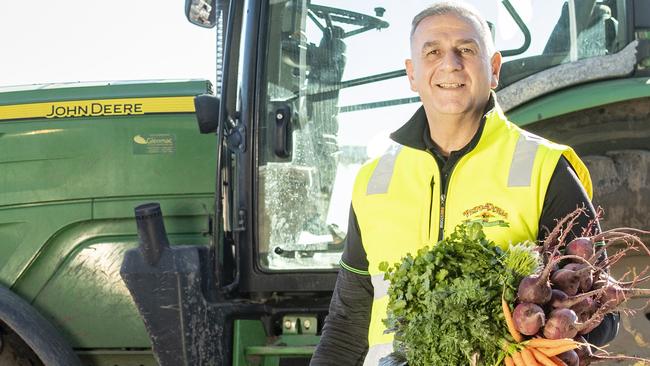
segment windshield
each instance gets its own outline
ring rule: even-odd
[[[267,46],[263,113],[259,128],[259,172],[258,247],[260,265],[269,270],[337,268],[347,230],[352,188],[357,171],[363,163],[382,154],[390,144],[389,134],[407,121],[420,105],[418,96],[411,91],[403,71],[404,61],[410,54],[408,42],[412,17],[428,5],[431,1],[365,1],[323,0],[318,2],[272,0],[268,15]],[[558,0],[476,1],[472,3],[491,24],[496,46],[505,56],[501,75],[500,88],[554,65],[617,52],[625,46],[622,19],[624,1]],[[279,138],[284,136],[292,141],[290,151],[278,151]],[[285,129],[286,116],[290,117],[290,131]]]

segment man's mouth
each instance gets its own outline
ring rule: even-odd
[[[435,84],[439,87],[445,89],[455,89],[460,88],[465,86],[465,84],[459,83],[438,83],[440,84]]]

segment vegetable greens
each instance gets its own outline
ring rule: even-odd
[[[395,332],[395,350],[407,358],[409,366],[430,365],[458,365],[469,364],[478,356],[480,364],[489,365],[496,364],[502,356],[501,347],[504,339],[510,339],[501,308],[501,296],[512,299],[516,286],[523,276],[532,273],[537,267],[538,258],[531,244],[518,244],[515,250],[503,251],[487,239],[479,223],[471,223],[458,226],[450,236],[433,246],[420,249],[415,257],[409,254],[391,267],[383,261],[378,268],[385,273],[385,279],[392,283],[388,291],[389,299],[387,318],[383,321],[389,331]],[[508,257],[508,252],[517,258]]]

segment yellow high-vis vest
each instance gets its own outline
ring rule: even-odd
[[[421,247],[434,244],[451,233],[458,224],[469,221],[483,222],[487,237],[505,249],[509,244],[536,239],[547,187],[560,157],[564,156],[576,172],[590,199],[592,194],[591,180],[587,168],[570,147],[556,144],[527,132],[508,121],[499,107],[495,107],[485,115],[485,124],[477,145],[458,161],[447,180],[446,195],[442,195],[440,171],[434,157],[429,152],[401,145],[395,146],[381,157],[364,165],[358,174],[354,187],[352,202],[356,215],[369,265],[368,269],[374,288],[374,298],[368,336],[369,348],[365,363],[376,365],[378,360],[392,351],[393,334],[384,334],[385,327],[382,322],[386,317],[388,283],[383,280],[383,273],[378,270],[379,263],[386,261],[391,264],[398,262],[408,253],[415,255]]]

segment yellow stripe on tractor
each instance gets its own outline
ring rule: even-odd
[[[69,101],[35,103],[0,106],[0,121],[6,120],[45,118],[50,119],[61,118],[138,115],[157,113],[191,113],[195,112],[193,97],[189,96],[181,97],[162,97],[140,98],[110,99]]]

